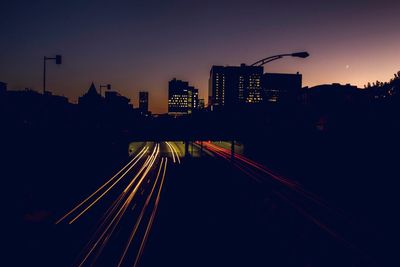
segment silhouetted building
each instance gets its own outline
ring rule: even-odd
[[[264,95],[265,102],[274,103],[293,103],[297,101],[300,95],[302,86],[302,75],[298,73],[296,74],[272,73],[265,73],[262,79]]]
[[[86,93],[78,99],[78,104],[84,106],[91,106],[96,105],[94,106],[102,105],[104,101],[104,99],[97,91],[95,86],[93,82],[92,83],[90,87]]]
[[[39,109],[39,107],[43,101],[43,95],[29,88],[25,88],[24,90],[12,90],[6,91],[6,94],[5,94],[8,106],[16,111],[21,110],[25,108],[28,110],[32,108],[37,109],[35,108]]]
[[[7,91],[7,83],[5,83],[0,81],[0,93],[3,93]]]
[[[356,123],[358,123],[360,118],[356,118],[355,115],[362,109],[362,105],[359,105],[365,97],[363,93],[364,90],[361,90],[356,87],[349,84],[343,85],[336,83],[331,84],[327,84],[315,86],[304,90],[307,97],[307,103],[311,108],[316,129],[323,131],[330,131],[333,129],[345,129]]]
[[[142,114],[148,114],[149,98],[149,93],[146,91],[140,91],[139,94],[139,109]]]
[[[110,109],[110,107],[118,110],[127,110],[132,108],[132,106],[130,104],[130,99],[126,97],[119,94],[118,92],[114,91],[106,91],[105,94],[105,103]]]
[[[5,90],[0,99],[0,109],[2,113],[7,114],[5,117],[13,124],[26,127],[45,127],[51,123],[53,126],[60,125],[67,122],[70,117],[72,109],[72,104],[69,103],[67,97],[54,95],[47,91],[44,95],[29,88],[25,88],[25,90]]]
[[[98,93],[94,84],[92,83],[90,87],[86,93],[82,96],[78,98],[78,107],[81,125],[83,127],[91,128],[92,127],[100,127],[104,118],[105,112],[105,102],[103,97]]]
[[[239,66],[212,66],[209,79],[209,105],[212,110],[218,109],[224,107],[234,107],[239,104],[252,103],[261,103],[263,100],[262,94],[261,79],[263,72],[263,66],[249,66],[242,64]]]
[[[175,78],[169,82],[168,103],[168,113],[174,115],[179,115],[192,114],[194,110],[198,108],[198,90],[192,86],[190,86],[188,82],[180,80],[176,80]]]
[[[357,86],[349,85],[351,84],[342,85],[338,83],[331,84],[325,84],[316,86],[309,88],[306,92],[308,96],[308,101],[313,105],[320,106],[326,108],[329,106],[338,107],[342,104],[347,103],[354,101],[356,97],[361,97],[362,90],[358,89]]]
[[[43,95],[45,100],[47,104],[51,104],[57,106],[65,105],[65,104],[69,103],[68,100],[68,98],[64,96],[54,95],[53,94],[53,93],[49,91],[45,91],[45,92]]]
[[[121,95],[115,91],[105,91],[105,107],[103,122],[111,128],[116,128],[123,127],[127,124],[134,114],[133,106],[130,103],[130,99],[126,97]]]
[[[121,95],[116,91],[106,91],[103,97],[98,93],[94,84],[92,83],[88,91],[81,97],[79,99],[78,107],[81,126],[89,129],[95,127],[95,128],[112,129],[110,130],[123,129],[129,126],[132,122],[139,114],[135,111],[130,103],[130,99]]]
[[[6,91],[6,97],[9,102],[13,102],[17,105],[21,105],[22,107],[25,105],[46,105],[47,108],[49,105],[58,106],[62,105],[69,104],[68,99],[63,96],[53,95],[51,92],[47,91],[43,94],[40,93],[29,88],[25,88],[24,90],[10,90]]]

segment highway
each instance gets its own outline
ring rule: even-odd
[[[226,143],[222,143],[222,145],[218,145],[211,142],[203,142],[203,148],[210,151],[224,160],[232,162],[234,167],[241,171],[248,177],[252,179],[257,183],[262,184],[267,184],[270,188],[272,193],[297,210],[306,218],[315,224],[335,238],[344,242],[348,242],[326,224],[316,217],[313,212],[318,215],[319,214],[327,212],[332,212],[332,216],[339,216],[343,212],[328,206],[321,198],[311,192],[307,191],[302,185],[295,181],[280,175],[269,169],[265,166],[236,152],[233,159],[232,158],[230,149],[226,149]],[[312,209],[319,209],[316,211],[308,211],[312,205]],[[196,143],[200,146],[200,141]],[[304,202],[308,202],[305,205]],[[352,244],[346,244],[350,246]]]
[[[175,144],[168,142],[161,143],[146,143],[134,154],[129,162],[113,176],[90,195],[85,198],[54,223],[59,224],[65,223],[70,224],[78,223],[82,217],[89,216],[95,205],[102,205],[105,209],[98,227],[75,263],[76,266],[89,266],[94,264],[101,258],[103,251],[107,249],[114,233],[121,227],[125,229],[130,228],[128,237],[117,241],[124,243],[124,247],[120,253],[116,253],[119,257],[117,266],[133,265],[138,266],[142,254],[156,216],[161,194],[169,164],[181,164],[181,156]],[[128,253],[135,256],[128,261],[127,257]],[[109,201],[109,206],[105,205]]]
[[[195,142],[189,147],[190,157],[184,158],[185,147],[183,142],[143,142],[130,146],[131,157],[128,163],[91,193],[76,200],[76,205],[55,220],[56,227],[63,225],[80,233],[87,231],[91,234],[72,263],[73,266],[160,266],[245,266],[328,266],[352,266],[356,263],[369,261],[368,256],[354,242],[354,236],[349,235],[348,226],[353,227],[346,213],[328,205],[321,197],[309,191],[297,181],[283,176],[241,153],[236,153],[233,161],[227,143],[205,142]],[[337,255],[329,263],[325,259]]]

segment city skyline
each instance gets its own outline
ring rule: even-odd
[[[206,266],[357,267],[400,266],[395,243],[399,230],[396,218],[400,197],[396,183],[400,174],[397,155],[400,148],[400,106],[399,0],[304,0],[300,1],[280,0],[121,0],[50,1],[7,0],[0,2],[0,110],[2,161],[1,176],[4,183],[5,214],[4,265],[21,266],[123,266],[144,267],[148,266],[201,267]]]
[[[2,58],[0,65],[1,80],[8,83],[9,89],[20,89],[29,87],[41,92],[43,56],[63,55],[63,66],[48,65],[47,88],[55,94],[67,96],[73,102],[77,102],[78,97],[84,93],[92,81],[101,84],[109,83],[122,94],[132,99],[136,107],[138,102],[137,93],[144,87],[152,95],[149,109],[156,113],[166,113],[167,107],[168,81],[174,77],[191,82],[199,91],[199,98],[207,99],[209,69],[213,65],[238,65],[242,63],[250,64],[266,56],[305,50],[312,56],[305,60],[290,58],[266,65],[264,72],[303,73],[303,86],[311,86],[327,83],[350,83],[360,87],[375,80],[388,81],[399,68],[396,45],[400,40],[394,33],[400,19],[395,14],[398,3],[394,1],[361,1],[326,3],[307,1],[290,5],[268,1],[247,1],[245,5],[238,1],[199,2],[187,3],[182,1],[135,3],[123,3],[116,7],[103,2],[91,3],[53,3],[49,1],[33,2],[8,3],[0,29],[3,35],[8,41],[1,44]],[[17,4],[23,4],[25,8],[21,10]]]

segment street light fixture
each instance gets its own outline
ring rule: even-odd
[[[297,53],[292,53],[291,56],[294,57],[306,58],[310,55],[309,54],[308,52],[295,52]]]
[[[46,64],[47,60],[55,60],[56,64],[58,65],[62,64],[62,57],[61,55],[57,55],[54,57],[48,57],[44,56],[44,63],[43,80],[43,95],[45,94],[46,90]]]
[[[289,56],[293,57],[306,58],[310,55],[309,54],[308,52],[296,52],[294,53],[282,54],[268,57],[260,60],[250,65],[251,66],[262,66],[265,64],[278,59]]]
[[[105,88],[108,90],[111,90],[111,84],[107,84],[105,85],[100,85],[99,89],[100,91],[100,97],[102,94],[102,90],[100,89]]]

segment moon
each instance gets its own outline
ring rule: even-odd
[[[345,68],[348,69],[351,67],[348,65],[346,65]]]

